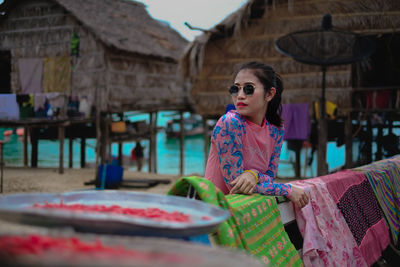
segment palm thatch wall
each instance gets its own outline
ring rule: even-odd
[[[71,37],[74,32],[80,38],[79,57],[70,57],[72,68],[71,72],[66,79],[70,81],[69,90],[63,92],[67,98],[69,95],[88,96],[95,100],[99,109],[105,112],[122,112],[132,110],[186,109],[188,104],[188,93],[178,81],[177,70],[178,60],[188,42],[166,24],[150,17],[143,4],[128,0],[5,0],[0,7],[0,50],[11,52],[11,87],[13,93],[20,93],[20,85],[18,59],[32,58],[69,57],[71,49]]]
[[[183,74],[192,84],[192,94],[196,110],[200,114],[207,117],[216,117],[223,113],[227,104],[232,102],[226,90],[232,82],[232,73],[236,64],[252,60],[259,60],[271,65],[282,75],[284,83],[283,103],[295,103],[316,101],[321,95],[321,72],[320,67],[299,63],[290,58],[279,53],[275,48],[275,41],[280,37],[294,31],[320,28],[322,16],[326,13],[331,13],[333,20],[333,26],[342,30],[355,32],[364,35],[371,35],[378,36],[387,33],[400,32],[400,1],[396,0],[249,0],[246,4],[215,27],[198,37],[186,50],[179,64]],[[327,99],[339,104],[339,111],[344,112],[351,107],[352,75],[351,65],[341,65],[328,68],[326,79]]]

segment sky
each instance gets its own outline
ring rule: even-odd
[[[185,38],[189,41],[193,41],[196,36],[201,34],[201,31],[191,30],[183,24],[187,22],[194,27],[205,29],[210,29],[244,4],[248,0],[136,0],[145,4],[148,12],[153,18],[167,22]],[[0,0],[0,4],[4,1]]]
[[[191,30],[186,26],[185,27],[184,22],[188,22],[191,26],[204,29],[210,29],[244,4],[248,0],[136,0],[145,4],[148,12],[153,18],[167,22],[184,37],[189,41],[193,41],[196,36],[201,34],[201,31]]]

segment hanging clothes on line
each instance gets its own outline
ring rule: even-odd
[[[0,119],[12,120],[16,120],[19,119],[19,107],[16,99],[16,95],[14,94],[0,94]]]
[[[21,87],[21,93],[24,94],[39,93],[43,92],[42,84],[43,66],[43,59],[39,58],[19,58],[18,61],[19,78]]]

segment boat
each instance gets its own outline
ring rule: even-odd
[[[191,114],[190,116],[183,119],[184,131],[184,135],[187,136],[198,136],[203,134],[204,132],[203,124],[201,115],[195,114]],[[180,118],[178,117],[174,117],[174,118],[168,121],[167,123],[166,130],[166,134],[168,138],[178,138],[180,135]]]

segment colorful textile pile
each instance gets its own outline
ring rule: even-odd
[[[307,193],[311,202],[301,210],[295,207],[296,220],[300,231],[304,239],[303,248],[303,261],[305,266],[368,266],[362,255],[342,214],[331,196],[325,183],[322,179],[318,178],[298,181],[291,183],[303,188]]]
[[[329,192],[344,218],[367,264],[371,265],[381,257],[383,251],[390,243],[389,231],[379,204],[369,183],[363,173],[347,170],[320,177],[326,184]]]
[[[372,187],[376,197],[385,216],[385,218],[390,230],[393,243],[397,245],[400,228],[400,155],[395,157],[376,162],[354,169],[355,170],[364,173]]]
[[[284,229],[275,197],[259,195],[225,195],[208,180],[198,177],[193,176],[191,177],[185,177],[178,180],[168,194],[186,196],[190,185],[196,190],[200,199],[208,203],[219,206],[230,211],[232,216],[220,225],[216,233],[215,238],[217,243],[227,247],[244,249],[272,266],[302,266],[302,262],[297,252]]]

